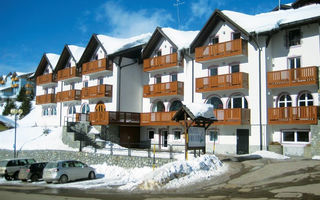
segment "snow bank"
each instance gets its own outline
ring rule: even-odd
[[[14,120],[8,118],[2,115],[0,115],[0,121],[4,123],[5,124],[10,127],[14,127],[15,125],[15,124]]]
[[[320,160],[320,156],[313,156],[312,159],[316,160]]]
[[[267,151],[257,151],[251,154],[252,155],[258,155],[262,157],[263,158],[278,159],[289,159],[290,157],[279,154],[273,152]]]

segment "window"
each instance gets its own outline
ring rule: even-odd
[[[313,106],[313,98],[311,94],[306,92],[304,93],[302,93],[299,97],[298,102],[298,106]]]
[[[70,114],[76,114],[76,110],[75,105],[70,105],[68,110],[68,114],[72,115]]]
[[[215,130],[211,130],[209,131],[210,141],[214,141],[214,142],[218,141],[218,132]]]
[[[309,131],[303,130],[289,130],[291,131],[287,130],[289,131],[283,131],[282,134],[282,142],[285,143],[309,143],[310,140],[309,135],[310,137]]]
[[[170,49],[171,54],[174,53],[178,52],[177,51],[177,49],[172,47]]]
[[[69,62],[67,63],[65,68],[70,68],[71,66],[71,62]]]
[[[177,74],[172,74],[171,77],[171,82],[177,81]]]
[[[278,100],[278,107],[291,107],[292,105],[292,100],[290,96],[291,95],[285,94],[284,94],[280,96]]]
[[[237,65],[231,65],[230,68],[231,73],[241,72],[240,71],[239,64],[235,64]]]
[[[240,39],[241,35],[241,33],[239,32],[233,32],[232,35],[232,40]]]
[[[215,44],[219,43],[219,37],[217,36],[214,36],[210,37],[209,45],[210,44]]]
[[[223,104],[219,97],[213,96],[215,97],[211,97],[210,99],[207,99],[209,100],[205,103],[213,105],[213,108],[216,109],[221,109],[223,108]]]
[[[291,46],[299,45],[301,44],[300,39],[301,41],[301,34],[300,29],[297,29],[289,31],[288,36],[288,45]]]
[[[75,88],[75,83],[71,83],[70,86],[70,90],[74,90]]]
[[[94,60],[98,60],[98,54],[96,54],[93,59]]]
[[[82,87],[87,88],[88,86],[88,81],[85,81],[83,84],[85,85]]]
[[[175,111],[179,110],[182,106],[182,104],[180,100],[176,100],[172,102],[170,106],[170,110],[169,108],[170,111]]]
[[[164,112],[165,111],[165,107],[162,101],[157,101],[159,102],[154,103],[152,108],[152,112]]]
[[[54,105],[51,109],[51,114],[53,115],[57,115],[56,108]]]
[[[49,108],[43,108],[43,116],[48,116],[48,111],[49,113],[48,109]]]
[[[44,94],[48,94],[48,88],[45,88],[44,90]]]
[[[209,68],[209,76],[214,76],[218,75],[218,68],[216,67],[211,67],[213,68]]]
[[[99,78],[98,83],[99,85],[103,85],[103,78]]]
[[[162,54],[161,50],[159,50],[156,52],[156,56],[161,56]]]
[[[154,139],[154,130],[150,130],[148,133],[148,136],[150,140],[153,139]]]
[[[180,140],[181,138],[181,131],[174,131],[174,140]]]
[[[248,108],[248,105],[247,101],[245,97],[238,96],[234,96],[232,97],[231,97],[228,103],[228,108]]]
[[[84,104],[82,107],[81,113],[82,112],[83,114],[87,114],[90,113],[90,108],[88,104]]]
[[[301,64],[300,57],[295,57],[293,58],[289,58],[288,61],[288,68],[291,69],[296,69],[301,67]]]
[[[161,76],[156,76],[155,79],[155,84],[161,83]]]

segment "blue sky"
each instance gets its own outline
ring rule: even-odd
[[[72,44],[85,47],[88,41],[93,33],[104,34],[116,37],[128,37],[147,32],[153,32],[156,26],[178,28],[177,9],[174,5],[177,0],[0,0],[0,75],[6,74],[12,71],[27,72],[35,71],[39,63],[43,53],[53,53],[60,54],[65,44]],[[216,8],[223,10],[231,10],[251,14],[257,14],[262,12],[266,12],[277,6],[279,0],[199,0],[195,1],[189,0],[179,0],[183,3],[179,6],[180,16],[180,29],[187,30],[200,30]],[[283,4],[292,2],[294,0],[280,0]]]

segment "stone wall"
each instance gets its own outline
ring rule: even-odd
[[[90,165],[107,163],[109,165],[114,165],[119,166],[125,168],[132,168],[139,167],[139,168],[147,166],[148,167],[152,167],[153,162],[153,158],[143,157],[128,156],[114,155],[107,155],[103,154],[82,152],[70,151],[45,150],[44,150],[32,150],[26,151],[19,152],[18,157],[21,158],[34,158],[37,162],[44,161],[69,160],[70,159],[75,160],[79,160]],[[176,161],[172,159],[159,158],[155,158],[156,167],[159,167],[167,163]],[[0,150],[0,160],[14,157],[13,156],[13,151],[5,150]]]
[[[312,134],[311,141],[311,155],[313,156],[318,155],[319,157],[320,153],[320,120],[318,120],[318,125],[312,125],[311,128],[311,136]]]

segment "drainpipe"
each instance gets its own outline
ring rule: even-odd
[[[60,103],[60,128],[62,125],[62,100]],[[64,91],[62,89],[63,85],[62,80],[61,83],[61,89],[59,90]]]
[[[192,103],[194,103],[194,91],[195,93],[194,88],[194,84],[195,86],[194,81],[194,58],[187,53],[187,51],[184,51],[184,55],[186,55],[190,60],[191,58],[192,66]]]

